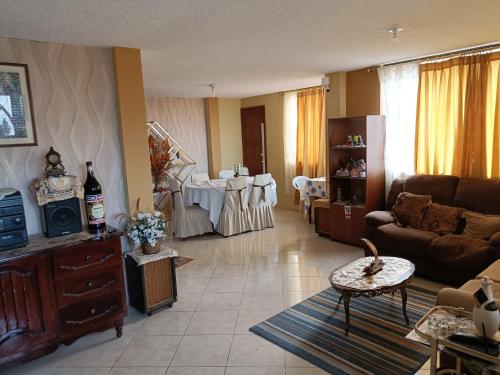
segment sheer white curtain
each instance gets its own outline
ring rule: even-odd
[[[286,92],[284,95],[284,125],[283,123],[284,131],[284,148],[285,170],[285,190],[288,195],[293,191],[292,186],[292,180],[295,176],[296,172],[297,126],[297,92]]]
[[[418,63],[406,64],[383,67],[378,68],[378,75],[380,83],[380,96],[381,114],[386,116],[385,166],[386,186],[386,195],[389,191],[392,180],[409,175],[414,174],[414,167],[415,133],[417,98],[419,77],[419,72]]]

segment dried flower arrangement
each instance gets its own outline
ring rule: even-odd
[[[162,187],[166,181],[167,173],[171,160],[169,153],[170,146],[167,139],[163,140],[159,140],[151,135],[149,137],[149,150],[150,156],[151,170],[155,191],[162,190]]]

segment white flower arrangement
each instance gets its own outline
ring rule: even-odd
[[[165,234],[166,222],[162,214],[158,211],[148,212],[144,212],[138,211],[135,216],[132,216],[127,228],[127,235],[133,242],[135,246],[140,246],[144,244],[148,244],[154,247],[158,241],[166,236]]]

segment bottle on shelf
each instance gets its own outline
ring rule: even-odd
[[[93,234],[101,233],[106,229],[104,208],[104,204],[101,186],[94,175],[93,166],[92,161],[86,162],[87,172],[87,178],[84,185],[84,195],[88,225],[88,231]]]

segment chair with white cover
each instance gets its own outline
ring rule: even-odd
[[[210,220],[208,211],[203,209],[198,206],[185,207],[183,202],[182,193],[179,182],[175,179],[170,179],[169,184],[170,188],[174,197],[173,201],[174,203],[173,224],[172,222],[174,236],[181,238],[184,238],[213,232],[212,224]]]
[[[249,176],[249,171],[248,167],[245,167],[243,166],[239,168],[239,174],[242,176]]]
[[[249,208],[252,225],[252,230],[261,230],[267,228],[274,227],[274,211],[271,196],[272,186],[271,188],[272,180],[272,175],[270,174],[255,175],[249,202]]]
[[[216,231],[224,236],[229,236],[253,230],[252,229],[248,204],[245,200],[245,194],[247,178],[243,176],[238,177],[227,179],[226,189],[224,195],[224,205],[219,217],[219,221],[217,226]]]
[[[230,169],[226,169],[228,170],[220,170],[219,173],[219,178],[222,179],[228,179],[233,177],[234,175],[234,171]]]
[[[194,185],[195,184],[208,181],[210,180],[208,173],[204,172],[202,173],[195,173],[191,175],[191,181]]]

